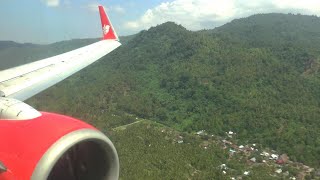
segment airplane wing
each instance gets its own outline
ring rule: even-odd
[[[117,152],[113,144],[108,137],[92,126],[80,120],[70,117],[54,113],[40,112],[34,109],[22,101],[53,85],[94,62],[121,45],[118,41],[118,38],[102,6],[99,7],[103,33],[103,38],[98,42],[69,52],[21,66],[6,70],[0,72],[0,137],[6,137],[1,139],[0,148],[0,180],[23,179],[39,180],[48,179],[77,179],[78,176],[84,179],[119,179],[119,160]]]
[[[102,26],[103,36],[102,40],[87,46],[62,54],[48,58],[24,65],[1,71],[0,72],[0,97],[5,97],[17,99],[23,101],[59,82],[94,62],[112,51],[121,45],[111,23],[102,6],[99,6],[100,17]]]

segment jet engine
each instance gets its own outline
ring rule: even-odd
[[[118,179],[119,175],[119,162],[117,152],[109,138],[92,126],[84,122],[71,117],[53,113],[44,112],[40,112],[28,105],[18,100],[7,98],[0,98],[0,180],[25,180],[29,179],[34,180],[93,180]]]

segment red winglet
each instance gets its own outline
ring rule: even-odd
[[[118,38],[109,19],[107,15],[104,10],[103,6],[97,6],[99,7],[99,11],[101,20],[102,29],[103,33],[103,38],[101,39],[106,40],[118,40]]]

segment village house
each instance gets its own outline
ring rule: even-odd
[[[288,162],[289,158],[287,155],[288,154],[284,154],[280,155],[278,159],[277,158],[276,163],[282,165],[282,164],[286,164]]]
[[[268,159],[273,160],[277,160],[279,156],[280,155],[275,154],[271,154],[271,157]]]
[[[271,155],[267,152],[263,151],[264,152],[260,153],[260,155],[265,157],[269,157]]]
[[[277,169],[275,172],[279,174],[282,173],[282,169]]]
[[[254,163],[256,162],[256,158],[254,157],[249,160]]]
[[[205,133],[206,135],[205,130],[201,130],[195,133],[198,135],[205,135]]]

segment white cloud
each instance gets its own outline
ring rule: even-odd
[[[100,4],[95,2],[93,3],[91,3],[87,5],[87,7],[90,11],[97,12],[99,11],[98,6],[102,4]]]
[[[59,6],[60,2],[60,0],[42,0],[47,6],[51,7],[55,7]]]
[[[111,5],[110,10],[120,14],[124,14],[126,12],[124,8],[119,5],[114,5],[116,6],[112,6]]]
[[[313,14],[320,15],[320,0],[175,0],[171,2],[164,2],[157,6],[151,9],[149,9],[140,17],[136,20],[127,22],[124,25],[128,30],[135,31],[148,28],[167,21],[173,21],[186,27],[191,30],[197,30],[205,28],[212,28],[231,20],[231,19],[243,17],[258,13],[285,12],[283,13],[293,12],[291,13]]]
[[[109,12],[114,12],[120,14],[121,14],[125,13],[125,9],[119,5],[114,5],[116,6],[104,6],[104,7],[107,12],[111,11]],[[90,11],[97,12],[99,11],[98,6],[102,4],[96,3],[98,2],[94,2],[89,4],[88,3],[87,7]]]
[[[285,9],[296,9],[307,10],[311,12],[318,13],[320,12],[320,8],[319,10],[320,5],[320,1],[316,0],[273,0],[273,2],[278,8]]]

